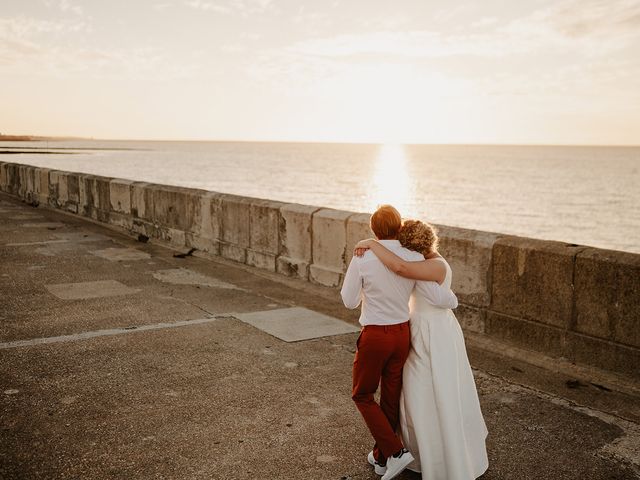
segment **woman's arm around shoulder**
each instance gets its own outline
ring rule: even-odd
[[[439,257],[430,258],[422,261],[407,261],[392,252],[374,239],[368,239],[359,242],[355,247],[356,251],[370,249],[380,260],[385,266],[395,273],[401,276],[417,280],[435,281],[440,284],[444,281],[446,274],[446,268],[443,262],[438,260]]]

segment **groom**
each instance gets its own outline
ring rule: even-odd
[[[377,474],[384,475],[382,480],[389,480],[400,474],[415,458],[404,447],[402,441],[396,432],[399,420],[399,404],[402,385],[402,370],[410,348],[409,311],[408,302],[416,280],[401,277],[387,269],[372,251],[367,251],[362,257],[354,256],[348,268],[341,291],[343,302],[347,308],[355,309],[362,302],[360,322],[363,328],[356,344],[357,349],[353,365],[353,380],[352,397],[375,441],[373,451],[369,453],[368,460],[374,467]],[[371,229],[380,242],[395,254],[408,261],[420,261],[425,259],[421,254],[402,247],[397,239],[402,221],[399,212],[391,205],[383,205],[374,212],[370,220]],[[381,388],[380,405],[373,399],[379,384]]]

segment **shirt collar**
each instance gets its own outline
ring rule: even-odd
[[[397,247],[401,246],[399,240],[395,239],[389,239],[385,240],[378,240],[379,243],[386,247]]]

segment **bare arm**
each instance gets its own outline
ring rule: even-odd
[[[442,262],[434,260],[428,260],[413,262],[405,260],[395,254],[373,239],[369,239],[360,242],[356,245],[356,249],[365,249],[369,248],[380,260],[385,266],[398,275],[408,278],[419,280],[433,281],[440,284],[444,281],[446,274],[446,268]]]

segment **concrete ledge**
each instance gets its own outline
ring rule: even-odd
[[[486,310],[461,303],[454,312],[463,330],[478,333],[485,333],[486,314]]]
[[[145,187],[151,191],[151,195],[145,198],[145,212],[149,212],[153,211],[153,221],[173,229],[181,230],[185,232],[192,231],[192,227],[195,222],[195,218],[199,216],[200,204],[200,200],[198,196],[199,191],[183,188],[158,185],[150,185]]]
[[[313,214],[312,223],[312,255],[313,263],[310,267],[310,279],[315,282],[327,286],[335,287],[340,285],[345,270],[346,240],[346,223],[353,212],[330,209],[322,209]]]
[[[640,361],[640,255],[598,249],[438,225],[442,253],[453,268],[453,287],[461,302],[456,314],[461,326],[468,332],[480,333],[517,346],[638,378]],[[355,244],[359,239],[371,236],[368,214],[278,202],[198,190],[58,171],[0,161],[0,189],[27,202],[79,214],[115,227],[127,233],[161,241],[177,249],[192,248],[265,270],[335,288],[340,285]]]
[[[246,250],[250,245],[250,209],[252,200],[248,198],[232,195],[221,195],[220,200],[220,233],[221,243],[220,252],[223,257],[243,263],[246,263]]]
[[[640,256],[630,253],[588,248],[578,254],[576,259],[575,282],[575,301],[576,331],[604,339],[612,340],[629,346],[640,347]]]
[[[347,223],[346,243],[345,260],[346,267],[348,266],[353,256],[353,251],[358,241],[368,238],[374,238],[375,236],[371,230],[370,225],[370,214],[362,213],[356,213],[349,217]]]
[[[447,260],[454,272],[452,286],[461,301],[467,304],[479,307],[488,307],[491,299],[491,282],[493,251],[494,244],[502,236],[499,234],[439,225],[435,227],[439,234],[440,252]]]
[[[568,332],[563,329],[535,322],[490,311],[488,311],[486,315],[485,333],[490,336],[524,348],[533,350],[558,357],[566,357],[568,353],[566,336]]]
[[[83,215],[105,223],[109,223],[109,214],[111,209],[110,186],[111,178],[91,175],[80,175],[79,180],[79,212]],[[49,176],[54,173],[50,171]]]
[[[574,258],[581,249],[569,244],[509,236],[496,240],[493,251],[491,310],[515,317],[541,322],[546,324],[568,329],[572,320]]]
[[[604,370],[612,371],[638,379],[640,378],[640,351],[636,348],[626,346],[616,342],[608,341],[591,337],[577,333],[569,332],[566,337],[567,345],[567,350],[572,361],[577,363],[594,366]]]
[[[319,208],[311,206],[292,204],[286,204],[280,207],[279,256],[276,266],[276,271],[282,274],[307,280],[309,276],[309,266],[312,261],[312,216]]]
[[[280,210],[285,204],[281,202],[270,201],[266,200],[258,200],[251,203],[249,207],[249,229],[250,233],[249,246],[253,252],[270,256],[274,258],[273,265],[273,269],[275,272],[275,258],[279,252],[280,241],[279,237],[280,231]]]
[[[133,217],[145,220],[151,220],[153,217],[153,202],[151,184],[143,182],[133,182],[130,186],[130,209]]]
[[[129,215],[131,212],[131,187],[134,182],[132,181],[117,179],[115,179],[110,182],[109,192],[110,196],[110,207],[111,211]]]

